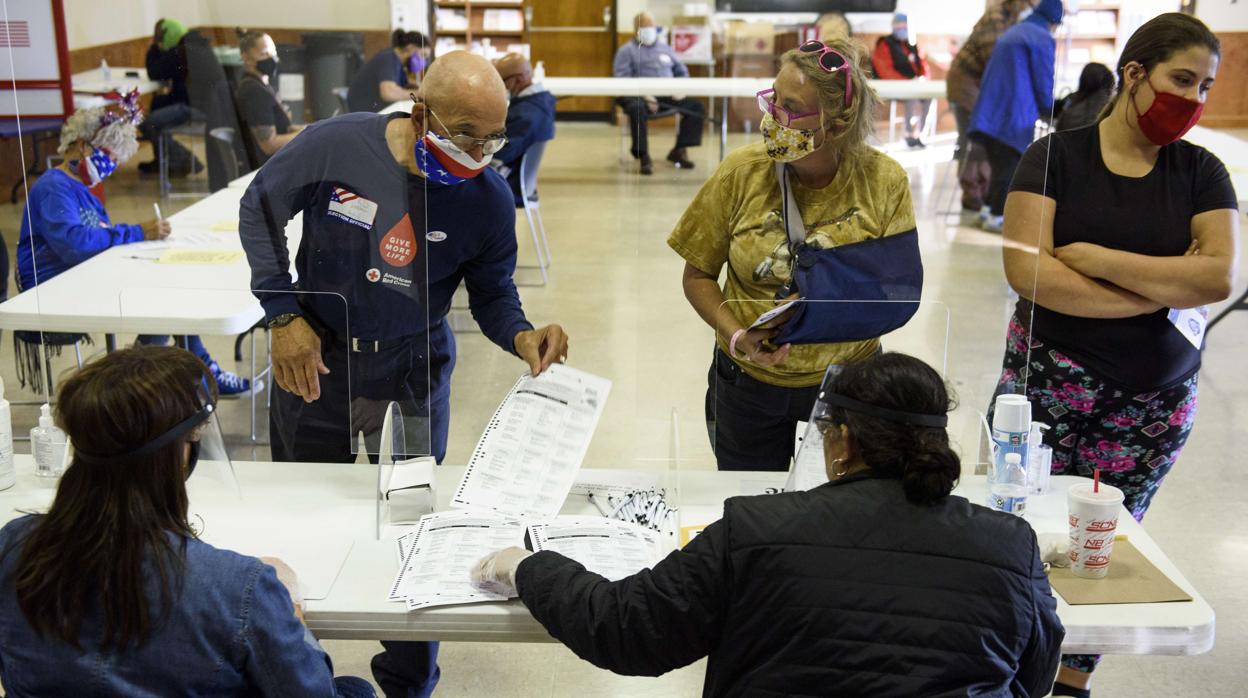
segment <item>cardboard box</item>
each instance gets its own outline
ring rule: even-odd
[[[729,55],[765,55],[770,56],[774,54],[775,33],[774,26],[770,23],[758,23],[733,21],[726,24],[725,52]]]

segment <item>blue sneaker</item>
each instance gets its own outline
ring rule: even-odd
[[[253,392],[252,382],[248,379],[222,369],[217,362],[213,361],[208,365],[218,385],[218,393],[220,398],[236,398]],[[254,389],[257,393],[263,386],[262,381],[257,381]]]

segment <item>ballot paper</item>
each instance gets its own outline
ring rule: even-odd
[[[584,458],[611,388],[611,381],[556,363],[537,377],[522,376],[500,404],[480,438],[451,501],[452,508],[493,511],[511,517],[553,518],[562,508]]]
[[[825,484],[828,480],[823,450],[822,437],[817,427],[812,422],[800,422],[794,459],[790,469],[788,478],[784,486],[784,491],[806,491]]]
[[[185,248],[166,250],[157,261],[161,264],[227,265],[235,263],[244,258],[244,252],[240,250],[220,250]]]
[[[446,605],[484,601],[507,600],[506,596],[480,589],[471,583],[470,570],[479,559],[499,549],[524,545],[525,526],[522,522],[491,513],[459,510],[429,514],[421,518],[416,530],[399,545],[406,553],[388,596],[393,601],[404,600],[409,610]]]
[[[758,328],[791,309],[799,302],[803,302],[806,298],[799,298],[775,307],[761,314],[751,325],[748,329],[754,329]]]
[[[629,522],[589,516],[562,516],[549,521],[528,525],[528,533],[534,551],[555,551],[578,562],[590,570],[614,582],[653,566],[666,554],[660,533]]]

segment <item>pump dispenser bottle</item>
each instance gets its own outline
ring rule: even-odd
[[[66,434],[53,423],[50,405],[45,403],[40,409],[40,415],[37,426],[31,429],[30,434],[31,447],[35,462],[36,474],[42,477],[58,477],[62,475],[66,445]]]

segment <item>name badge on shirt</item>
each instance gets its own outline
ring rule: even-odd
[[[367,230],[371,230],[378,208],[378,204],[362,197],[342,187],[333,187],[327,210],[327,214],[350,224],[355,225]]]
[[[1207,323],[1207,318],[1200,308],[1190,308],[1186,309],[1171,309],[1168,314],[1168,319],[1177,330],[1199,351],[1202,345]]]
[[[670,56],[666,54],[660,54],[658,57],[659,62],[664,65],[669,65],[673,62]]]

